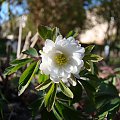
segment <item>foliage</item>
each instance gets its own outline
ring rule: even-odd
[[[38,98],[31,106],[33,117],[34,118],[37,110],[41,110],[41,116],[45,114],[46,114],[46,118],[50,116],[54,119],[63,120],[74,120],[72,119],[79,120],[87,119],[89,120],[91,116],[93,120],[94,119],[99,119],[103,120],[104,118],[113,119],[120,106],[120,103],[119,94],[115,87],[111,82],[107,82],[102,79],[98,77],[97,68],[95,65],[95,63],[102,60],[103,59],[99,56],[91,53],[94,46],[89,46],[85,48],[85,55],[83,59],[85,64],[85,66],[79,73],[80,77],[74,76],[77,83],[77,85],[75,86],[69,85],[69,86],[61,81],[58,83],[53,83],[48,76],[44,74],[40,74],[39,66],[40,62],[40,58],[35,48],[30,48],[22,53],[27,55],[27,58],[21,59],[17,59],[13,61],[10,63],[10,67],[6,68],[5,74],[8,75],[12,74],[24,66],[25,67],[24,72],[22,72],[20,77],[19,80],[19,85],[18,89],[19,91],[19,95],[23,94],[23,93],[28,87],[33,79],[35,79],[35,76],[38,76],[36,80],[37,84],[38,85],[34,88],[39,92],[37,92],[39,97]],[[51,28],[44,26],[39,26],[38,31],[40,36],[44,40],[47,38],[52,38],[53,42],[56,36],[60,33],[57,28]],[[82,108],[83,107],[82,111],[75,110],[73,106],[74,104],[81,101],[84,101],[85,105],[80,104]],[[72,34],[73,32],[68,34],[68,36],[74,35],[76,34]],[[56,118],[52,117],[56,115]]]

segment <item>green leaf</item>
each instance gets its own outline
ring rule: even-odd
[[[31,108],[35,110],[39,109],[40,110],[44,102],[44,101],[43,97],[41,97],[39,98],[33,102],[32,103],[30,106]]]
[[[39,71],[38,80],[39,84],[40,83],[44,82],[49,79],[49,75],[41,74]]]
[[[67,104],[60,102],[62,101],[56,101],[55,104],[55,106],[57,110],[62,117],[63,120],[81,120],[80,117],[81,117],[80,112],[79,112],[75,110],[71,107],[70,108]]]
[[[40,36],[43,40],[50,39],[52,39],[53,35],[53,31],[50,27],[44,26],[39,26],[38,28],[38,32]]]
[[[38,54],[35,48],[29,48],[28,50],[21,52],[24,54],[30,55],[30,56],[34,57],[38,57]]]
[[[29,63],[27,62],[30,62],[34,60],[30,58],[27,58],[23,59],[17,59],[9,63],[14,66],[18,64],[20,64],[25,62]]]
[[[114,96],[118,96],[118,92],[115,86],[110,83],[106,84],[108,83],[102,82],[99,87],[98,90],[98,95],[107,95]]]
[[[84,80],[80,79],[79,82],[81,83],[85,90],[88,96],[92,103],[93,102],[94,104],[95,91],[96,91],[94,87],[86,80]]]
[[[19,88],[18,86],[19,91],[18,95],[20,96],[25,90],[27,88],[31,81],[34,76],[34,75],[37,70],[39,65],[39,60],[37,63],[35,62],[32,63],[23,73],[20,78],[19,83]]]
[[[90,62],[91,73],[94,74],[95,74],[93,62],[91,61]]]
[[[32,118],[34,118],[38,110],[42,110],[41,109],[43,105],[44,101],[43,97],[41,97],[39,98],[33,102],[32,103],[31,105],[30,103],[30,107],[32,110]]]
[[[4,73],[5,75],[9,75],[15,72],[19,69],[24,66],[28,63],[34,61],[32,59],[27,59],[29,60],[25,60],[23,63],[23,60],[19,62],[18,61],[20,60],[12,61],[14,62],[10,64],[13,64],[15,66],[11,66],[5,69]],[[18,63],[18,64],[17,65],[17,63]]]
[[[85,61],[91,60],[93,62],[97,62],[102,60],[103,58],[98,55],[94,54],[86,54],[83,59]]]
[[[103,104],[99,109],[98,115],[97,116],[101,117],[99,118],[105,117],[106,114],[108,119],[111,118],[112,119],[116,114],[116,112],[118,112],[120,105],[120,98],[108,98],[106,99],[103,97],[104,100],[107,100],[103,102]]]
[[[69,97],[71,98],[75,97],[74,96],[71,90],[61,81],[60,81],[59,85],[63,93],[64,94]]]
[[[54,114],[58,120],[63,120],[61,116],[59,114],[55,109],[54,106],[52,110]]]
[[[46,106],[48,111],[50,112],[51,111],[55,101],[57,88],[57,84],[55,84],[53,83],[47,94],[46,93],[44,100],[45,98],[45,106]]]
[[[85,50],[85,54],[87,54],[91,53],[91,52],[95,46],[96,45],[90,45],[86,47]]]
[[[73,36],[73,37],[77,37],[78,35],[78,33],[73,31],[71,31],[67,34],[66,38]]]
[[[69,102],[70,100],[74,100],[68,97],[60,91],[58,92],[57,93],[56,97],[61,101],[65,102]]]
[[[87,70],[90,70],[90,65],[89,61],[84,61],[84,65]]]
[[[8,75],[14,67],[15,66],[10,66],[6,68],[4,72],[4,75]]]
[[[97,74],[94,74],[94,75],[90,73],[86,73],[88,74],[84,75],[85,78],[89,79],[89,83],[93,85],[91,86],[94,86],[97,90],[98,88],[98,87],[101,83],[102,80],[99,78],[98,78]]]
[[[72,101],[72,103],[75,103],[80,101],[82,94],[82,87],[79,83],[75,86],[71,86],[70,88],[72,91],[74,95],[74,97]]]
[[[55,27],[54,29],[53,27],[52,39],[54,42],[59,34],[60,36],[60,33],[59,28]]]
[[[48,80],[47,80],[39,85],[35,88],[37,91],[43,90],[49,87],[52,82],[50,79]]]

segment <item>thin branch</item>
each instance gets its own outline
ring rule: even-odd
[[[19,32],[18,41],[17,54],[17,58],[19,58],[20,57],[21,47],[22,34],[22,26],[20,22]]]
[[[30,43],[31,31],[29,31],[27,36],[26,37],[24,45],[22,51],[24,51],[28,49],[30,45]]]
[[[24,45],[22,51],[24,51],[28,49],[29,49],[30,43],[31,31],[29,31],[27,36],[26,37]],[[26,58],[27,55],[25,55],[21,53],[19,58]]]
[[[24,46],[22,51],[24,51],[28,49],[30,48],[28,47],[32,47],[33,48],[37,42],[38,38],[38,33],[35,34],[31,39],[32,40],[29,40],[31,35],[31,33],[29,32],[26,38]],[[27,55],[23,55],[22,52],[19,58],[22,58],[20,59],[25,58],[27,57]],[[29,45],[30,41],[32,42],[31,45]]]
[[[38,39],[38,33],[36,33],[31,40],[32,44],[31,43],[30,47],[34,47]]]

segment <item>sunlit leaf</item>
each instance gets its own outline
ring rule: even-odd
[[[61,89],[61,90],[63,93],[64,94],[69,97],[71,98],[75,97],[74,96],[71,90],[61,81],[60,81],[59,85]]]
[[[18,95],[20,96],[25,90],[28,86],[33,78],[36,71],[37,71],[39,64],[39,60],[38,62],[34,62],[31,64],[30,65],[23,73],[20,78],[19,83],[19,88],[18,86],[19,91]]]
[[[24,66],[28,63],[34,61],[31,59],[26,59],[23,63],[23,60],[19,62],[19,60],[13,61],[13,63],[10,63],[13,65],[5,69],[4,73],[5,75],[9,75],[15,72],[19,69]],[[17,63],[18,63],[18,64],[17,65]]]
[[[86,54],[83,59],[85,61],[91,60],[93,62],[97,62],[102,60],[103,58],[98,55],[94,54]]]
[[[44,100],[45,98],[45,105],[48,111],[51,111],[55,101],[57,88],[57,84],[55,84],[53,83],[47,94],[46,93]]]
[[[60,33],[59,28],[55,27],[54,29],[53,27],[52,39],[54,42],[59,34],[60,36]]]
[[[91,53],[91,52],[95,46],[96,45],[90,45],[86,47],[85,50],[85,54],[87,54]]]
[[[52,82],[49,78],[49,80],[47,80],[39,85],[35,88],[37,91],[46,89],[47,88],[51,85],[49,84],[52,84]]]
[[[44,82],[49,79],[49,75],[47,75],[39,73],[38,78],[38,82],[40,83]]]
[[[77,37],[78,35],[78,33],[73,31],[71,31],[67,34],[66,38],[73,36],[71,37]]]

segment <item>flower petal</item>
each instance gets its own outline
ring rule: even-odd
[[[45,41],[45,47],[44,45],[43,50],[46,54],[47,53],[51,50],[53,50],[51,49],[55,46],[53,41],[48,39]]]
[[[68,80],[72,86],[76,86],[77,83],[75,79],[69,78],[68,79]]]
[[[68,80],[71,84],[75,85],[75,82],[70,78],[72,74],[78,74],[80,71],[81,67],[83,67],[84,63],[82,59],[84,55],[85,49],[78,44],[78,40],[77,42],[73,37],[66,38],[68,39],[62,37],[62,35],[58,35],[60,36],[57,36],[55,43],[51,40],[47,39],[43,48],[43,53],[41,53],[42,61],[40,68],[45,74],[49,74],[52,81],[58,84],[61,79],[64,82],[68,82]],[[58,65],[55,60],[56,55],[58,55],[59,54],[63,54],[66,58],[66,63],[61,65]],[[61,58],[60,58],[61,60],[63,59]]]
[[[45,66],[47,65],[43,63],[41,64],[40,65],[40,69],[44,74],[49,75],[50,74],[47,66]]]
[[[59,83],[59,82],[61,79],[57,77],[51,76],[50,75],[50,79],[55,83]]]
[[[63,39],[62,35],[58,35],[60,36],[57,36],[55,43],[55,44],[59,44],[59,42]]]

